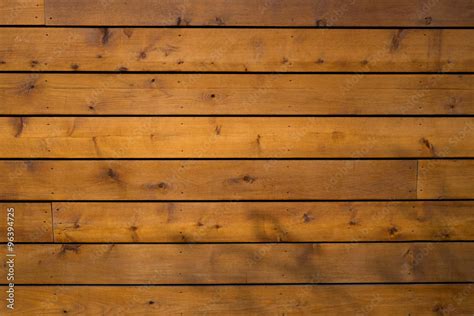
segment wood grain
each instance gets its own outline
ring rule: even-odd
[[[239,117],[232,118],[198,117],[124,117],[78,117],[12,118],[0,118],[0,148],[9,148],[0,152],[0,158],[28,157],[33,158],[283,158],[360,158],[429,157],[474,157],[474,118],[339,118]],[[452,142],[462,134],[465,139],[461,142]]]
[[[0,242],[7,242],[7,209],[14,208],[14,242],[53,242],[53,233],[51,207],[51,203],[0,203],[0,215],[2,220],[0,222]]]
[[[419,0],[414,1],[404,0],[373,1],[367,0],[350,1],[338,0],[294,0],[290,1],[268,0],[247,0],[227,1],[223,0],[177,1],[162,0],[108,1],[80,0],[46,0],[46,8],[47,24],[54,25],[175,25],[179,26],[198,25],[227,26],[413,26],[474,26],[473,1],[465,0],[448,1],[444,0],[429,2]]]
[[[280,203],[276,202],[240,203],[53,203],[55,241],[60,242],[277,242],[282,241],[299,242],[380,241],[439,240],[474,240],[474,202],[342,202]]]
[[[236,29],[124,28],[1,28],[0,41],[4,44],[0,54],[0,70],[18,71],[22,70],[91,71],[193,71],[197,72],[218,71],[233,71],[237,72],[256,71],[288,72],[293,71],[318,72],[338,71],[353,72],[474,72],[474,62],[471,53],[474,49],[474,30],[470,29],[329,29],[316,30],[308,29]]]
[[[15,284],[231,284],[262,283],[330,283],[393,282],[447,282],[474,281],[474,243],[366,243],[332,244],[186,244],[179,245],[161,244],[101,244],[21,244],[16,246],[15,270],[16,274]],[[1,270],[0,276],[5,280],[5,271]]]
[[[474,2],[470,0],[296,0],[292,1],[270,0],[0,0],[0,218],[0,242],[7,242],[6,209],[15,207],[15,315],[154,315],[158,314],[269,315],[474,315],[474,74]],[[7,281],[7,269],[0,269],[0,278]],[[5,256],[7,247],[0,247],[0,256]],[[9,312],[3,303],[0,314]]]
[[[9,73],[0,75],[0,114],[13,115],[29,114],[54,115],[60,114],[99,115],[125,114],[154,115],[178,114],[195,115],[218,114],[245,115],[249,114],[270,115],[274,114],[301,115],[370,115],[374,114],[393,115],[413,115],[436,114],[451,115],[474,114],[474,76],[470,75],[327,75],[316,75],[212,74],[131,74],[124,75],[96,74],[29,74]]]
[[[28,24],[33,25],[41,25],[45,23],[44,12],[44,0],[2,0],[0,3],[0,25],[24,25]]]
[[[474,312],[473,285],[469,284],[461,285],[334,285],[305,286],[301,285],[285,286],[183,286],[164,287],[156,286],[151,287],[123,286],[19,286],[15,287],[16,299],[22,303],[15,306],[15,315],[35,315],[39,314],[56,315],[74,315],[78,314],[97,315],[127,315],[131,314],[148,315],[200,314],[215,315],[344,315],[356,314],[385,315],[440,315],[448,313],[459,315],[470,315]],[[0,311],[6,313],[5,304],[1,304]],[[1,287],[2,294],[7,288]]]
[[[156,200],[243,200],[332,199],[411,199],[416,197],[416,161],[402,160],[371,161],[367,160],[339,160],[335,161],[307,160],[266,160],[209,161],[201,160],[131,161],[122,160],[118,161],[0,161],[0,174],[5,175],[4,186],[0,186],[0,198],[14,200]]]
[[[460,199],[465,198],[473,198],[474,188],[474,160],[431,160],[429,161],[420,161],[419,165],[417,193],[419,199],[430,198],[443,199],[447,197]],[[460,137],[459,142],[464,141]]]

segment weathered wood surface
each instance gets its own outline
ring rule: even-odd
[[[16,284],[208,284],[283,283],[339,283],[390,282],[459,282],[474,281],[474,243],[360,243],[338,244],[177,244],[110,244],[106,245],[62,244],[23,244],[15,246],[17,255],[15,260]],[[5,279],[5,271],[1,270],[0,276]]]
[[[195,314],[218,315],[338,315],[362,314],[379,315],[440,315],[445,314],[470,315],[474,312],[473,285],[469,284],[443,285],[322,285],[314,286],[305,285],[253,286],[175,286],[171,287],[117,286],[16,286],[15,291],[19,303],[15,307],[15,315],[35,315],[39,314],[56,315],[74,315],[78,314],[97,315],[127,315],[131,314],[148,315]],[[5,304],[1,304],[0,311],[6,314]],[[3,293],[7,288],[1,287]]]
[[[474,49],[474,29],[320,29],[226,29],[132,28],[0,28],[0,41],[3,47],[0,51],[0,70],[17,71],[23,70],[90,71],[190,71],[198,72],[219,71],[244,72],[248,71],[285,72],[295,71],[314,72],[474,72],[474,61],[471,54]]]
[[[69,203],[65,202],[53,203],[55,242],[260,242],[278,242],[282,241],[297,242],[383,241],[438,240],[474,240],[474,202],[435,202],[284,202],[204,203],[119,203],[115,202],[103,203]]]
[[[0,186],[0,198],[14,200],[265,200],[318,199],[331,200],[360,199],[416,199],[416,184],[417,160],[337,160],[333,161],[317,160],[226,160],[222,161],[206,160],[126,161],[13,161],[0,161],[0,174],[4,175],[4,186]]]
[[[417,115],[433,114],[452,115],[474,114],[474,76],[470,75],[345,75],[316,75],[212,74],[33,74],[5,73],[0,75],[0,114],[9,115],[33,114],[50,115],[66,114],[93,115],[156,115],[179,114],[195,115],[218,114],[245,115],[251,114],[268,115]]]
[[[356,0],[294,0],[290,1],[272,0],[202,0],[198,1],[186,0],[178,1],[161,0],[107,1],[85,0],[46,0],[46,19],[48,25],[157,25],[166,26],[173,25],[180,26],[197,25],[226,26],[315,26],[319,27],[344,26],[421,26],[425,27],[440,26],[474,26],[474,6],[472,1],[466,0],[451,1],[447,0],[428,1],[392,0],[386,1]]]

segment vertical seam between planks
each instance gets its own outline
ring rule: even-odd
[[[44,26],[48,25],[46,23],[47,20],[46,15],[46,4],[48,1],[46,0],[42,0],[43,4],[43,24]],[[52,201],[51,204],[52,206]]]
[[[417,201],[419,199],[418,188],[418,184],[419,174],[418,176],[419,170],[419,160],[416,160],[416,178],[415,187],[416,197]]]
[[[54,223],[53,206],[53,202],[50,203],[51,217],[51,223],[52,239],[53,243],[55,243],[55,230],[54,232],[55,228]]]

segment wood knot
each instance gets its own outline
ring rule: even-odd
[[[216,17],[215,19],[216,25],[222,26],[226,24],[225,23],[223,19],[219,17]]]
[[[443,315],[447,315],[448,313],[447,309],[445,305],[437,303],[433,308],[432,311],[438,315],[442,316]]]
[[[110,167],[107,171],[107,173],[108,177],[109,177],[117,181],[119,180],[119,176],[118,173],[111,168]]]
[[[101,43],[104,45],[106,45],[109,41],[111,37],[111,33],[109,29],[110,28],[102,28],[101,31],[102,34],[101,39]]]
[[[391,226],[393,227],[390,227],[388,231],[390,232],[388,233],[392,236],[394,235],[398,232],[398,228],[395,226]]]
[[[311,222],[314,218],[311,214],[304,213],[303,215],[303,219],[305,223],[307,223]]]
[[[163,189],[169,188],[168,187],[168,185],[166,183],[162,182],[161,181],[158,185],[158,188]]]
[[[390,48],[390,52],[392,52],[392,53],[398,50],[400,46],[402,40],[406,30],[400,29],[393,35]]]
[[[138,59],[141,60],[146,59],[147,57],[147,53],[145,51],[141,51],[138,55]]]
[[[252,183],[257,179],[248,175],[245,175],[243,178],[244,181],[248,183]]]
[[[61,247],[60,253],[58,254],[64,254],[68,251],[69,251],[73,252],[77,254],[81,245],[75,244],[63,244]]]
[[[435,149],[433,144],[427,139],[423,137],[423,138],[420,139],[420,143],[424,145],[432,154],[434,157],[435,155]]]
[[[323,27],[327,26],[327,20],[325,19],[320,19],[316,20],[316,26],[319,27]]]
[[[165,190],[169,188],[169,186],[168,184],[164,182],[159,182],[161,183],[157,183],[147,184],[146,187],[147,189],[154,190],[160,189],[161,190]]]

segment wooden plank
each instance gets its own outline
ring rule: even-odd
[[[93,71],[234,71],[238,72],[255,71],[287,72],[291,71],[320,72],[336,71],[355,72],[474,72],[474,64],[470,54],[474,49],[474,29],[363,29],[324,29],[320,30],[306,29],[226,29],[134,28],[1,28],[0,40],[3,44],[0,54],[0,70],[18,71],[22,70]]]
[[[4,185],[0,187],[0,198],[14,200],[174,200],[238,200],[336,199],[412,199],[416,197],[416,161],[404,160],[338,160],[334,161],[318,160],[241,160],[207,161],[203,160],[129,161],[17,161],[0,161],[0,174],[4,175]]]
[[[428,161],[420,161],[418,168],[418,177],[417,194],[419,199],[428,198],[444,199],[448,197],[460,199],[465,198],[473,198],[474,190],[474,160],[432,160]],[[462,142],[464,138],[458,138],[452,141]]]
[[[44,12],[44,0],[2,0],[0,3],[0,25],[42,25],[45,23]]]
[[[6,117],[0,119],[0,147],[9,149],[0,152],[0,158],[17,158],[21,157],[40,158],[247,158],[334,158],[451,157],[474,157],[474,118],[344,118],[339,118],[239,117],[225,118],[205,117],[116,117],[112,118],[88,117],[48,117],[42,118]],[[462,143],[451,141],[462,134],[466,137]]]
[[[390,0],[386,1],[354,0],[347,1],[341,0],[296,0],[289,1],[267,0],[239,0],[235,1],[215,0],[206,0],[194,1],[190,0],[176,1],[163,0],[107,1],[81,0],[46,0],[47,23],[53,25],[176,25],[180,26],[195,25],[230,26],[425,26],[474,26],[473,1],[465,0],[450,1],[446,0],[431,1]]]
[[[60,242],[277,242],[281,241],[300,242],[380,241],[435,240],[474,240],[474,202],[343,202],[279,203],[275,202],[241,203],[53,203],[55,241]]]
[[[471,315],[474,311],[473,284],[448,284],[446,285],[326,285],[312,286],[308,285],[252,286],[178,286],[168,287],[154,286],[150,287],[138,286],[15,286],[16,303],[15,312],[20,315],[35,315],[39,314],[56,315],[72,314],[103,315],[121,315],[128,314],[151,315],[191,314],[222,315],[344,315],[356,314],[385,315],[426,315],[451,313],[458,315]],[[2,304],[0,311],[7,313],[6,304]],[[7,287],[0,287],[3,294]]]
[[[0,203],[0,212],[1,216],[0,227],[0,242],[7,242],[7,230],[10,225],[7,224],[7,213],[12,215],[8,215],[9,219],[13,219],[14,237],[14,242],[53,242],[53,237],[51,203]]]
[[[269,115],[273,114],[302,115],[306,114],[321,115],[361,115],[382,114],[386,115],[433,114],[451,115],[474,114],[474,76],[470,75],[347,75],[317,75],[211,74],[131,74],[124,75],[96,74],[28,74],[9,73],[0,75],[0,98],[2,102],[0,114],[12,115],[31,114],[52,115],[61,114],[100,115],[125,114],[155,115],[178,114],[220,114],[243,115],[250,114]]]
[[[449,282],[474,281],[474,243],[369,243],[325,244],[150,244],[22,244],[15,246],[16,256],[15,260],[16,284],[226,284],[265,283],[320,283]],[[4,280],[6,271],[2,269],[0,275]]]

